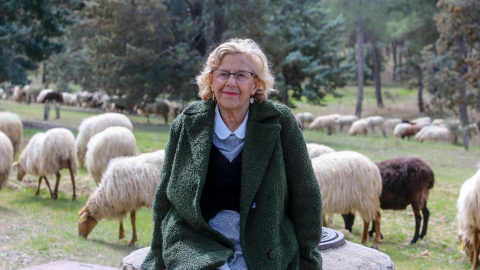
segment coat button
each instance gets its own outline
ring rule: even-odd
[[[268,253],[268,258],[273,259],[274,259],[276,255],[276,251],[273,250]]]

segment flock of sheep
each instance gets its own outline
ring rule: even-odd
[[[429,117],[423,117],[411,120],[406,120],[398,118],[394,118],[385,120],[382,116],[372,116],[360,119],[354,115],[348,115],[332,114],[319,116],[314,118],[313,114],[306,112],[296,114],[297,121],[302,129],[307,127],[311,130],[328,130],[329,134],[339,129],[340,133],[344,127],[349,127],[349,135],[368,135],[368,132],[375,133],[375,128],[380,129],[385,138],[387,131],[393,132],[394,137],[409,138],[413,136],[420,142],[427,141],[452,141],[454,136],[450,129],[461,129],[459,120],[451,120],[447,121],[443,119],[437,119],[433,120]],[[478,133],[479,129],[478,124],[472,122],[468,127],[469,132]]]
[[[163,150],[145,154],[138,154],[132,124],[125,115],[117,113],[105,113],[87,118],[80,124],[76,139],[70,130],[63,128],[54,128],[47,131],[37,133],[31,138],[15,163],[14,158],[22,141],[23,128],[20,116],[9,112],[0,112],[0,188],[5,185],[13,168],[17,174],[17,180],[21,181],[26,174],[39,177],[37,195],[44,179],[52,198],[56,200],[62,169],[69,169],[73,188],[72,200],[76,200],[75,187],[75,180],[78,164],[86,166],[97,187],[79,213],[79,235],[86,238],[98,222],[103,219],[120,221],[119,238],[125,237],[122,221],[129,211],[132,223],[133,233],[130,245],[134,245],[137,240],[135,222],[135,211],[143,206],[151,207],[155,190],[159,183],[164,154]],[[361,243],[366,243],[369,224],[373,222],[371,235],[375,232],[373,247],[377,249],[381,239],[381,209],[402,210],[411,204],[415,218],[415,230],[412,244],[423,238],[427,233],[429,214],[427,203],[430,191],[434,186],[434,174],[429,165],[420,159],[413,157],[397,158],[375,163],[360,153],[352,151],[337,151],[325,145],[309,143],[307,148],[322,196],[324,216],[324,227],[328,223],[326,217],[337,213],[343,214],[346,228],[350,230],[353,224],[352,214],[359,214],[364,222],[364,226]],[[474,266],[477,267],[480,247],[480,195],[477,187],[480,183],[480,171],[475,175],[466,181],[462,187],[457,205],[458,237],[462,242]],[[364,126],[359,134],[365,134],[377,127],[383,131],[390,125],[380,117],[373,117],[359,120],[352,116],[344,117],[337,115],[331,115],[310,121],[297,115],[301,124],[309,123],[309,129],[329,128],[333,131],[335,123],[340,125],[340,130],[349,125],[351,135],[358,126]],[[397,123],[393,129],[400,134],[405,134],[405,128],[424,125],[416,134],[440,127],[440,123],[425,118],[406,123]],[[53,192],[47,177],[56,175],[56,183]],[[402,131],[398,131],[401,124],[407,125]],[[420,231],[423,216],[423,226]]]
[[[130,108],[115,103],[118,99],[118,97],[114,96],[113,97],[99,92],[93,92],[83,91],[75,93],[62,92],[49,89],[42,89],[35,97],[35,94],[31,93],[29,84],[22,87],[16,86],[13,89],[13,93],[10,98],[20,103],[29,103],[32,101],[38,103],[53,103],[76,107],[99,109],[105,112],[115,112],[132,114],[137,113],[146,117],[147,119],[147,123],[150,123],[150,115],[163,118],[166,125],[168,122],[168,117],[175,118],[182,112],[185,106],[183,104],[165,99],[158,100],[154,102],[148,103],[142,102]],[[7,93],[0,87],[0,98],[7,99],[8,97]]]
[[[63,128],[54,128],[44,132],[39,132],[33,135],[19,156],[18,161],[12,162],[22,140],[23,126],[20,118],[16,114],[8,112],[0,112],[0,152],[2,156],[0,160],[0,188],[6,185],[12,169],[17,172],[17,180],[22,181],[26,174],[38,177],[38,187],[36,195],[40,192],[41,184],[44,179],[53,200],[57,198],[61,169],[69,169],[73,190],[72,200],[76,200],[75,187],[75,176],[77,172],[77,159],[81,166],[85,164],[97,187],[79,213],[80,220],[78,225],[79,235],[86,238],[100,220],[104,219],[111,220],[115,219],[120,221],[120,239],[125,236],[122,221],[129,211],[131,218],[133,233],[130,245],[134,245],[137,240],[135,221],[135,211],[143,206],[151,207],[155,190],[160,180],[160,174],[163,163],[164,150],[159,150],[152,153],[142,154],[137,153],[136,140],[132,132],[134,126],[125,115],[117,113],[106,113],[90,117],[82,121],[79,127],[79,131],[76,139],[70,130]],[[53,192],[47,177],[56,175],[55,187]]]

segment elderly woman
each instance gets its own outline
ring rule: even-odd
[[[160,184],[156,191],[153,209],[154,226],[151,249],[142,265],[143,269],[321,269],[322,263],[320,254],[316,249],[321,239],[321,196],[306,148],[306,144],[294,116],[287,107],[267,100],[268,94],[273,91],[274,78],[265,55],[254,41],[247,39],[232,39],[214,48],[197,80],[202,100],[191,105],[172,123]]]

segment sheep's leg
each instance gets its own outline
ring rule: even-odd
[[[369,236],[372,237],[374,232],[376,231],[375,223],[376,222],[372,221],[372,227],[370,231],[369,232]],[[383,234],[381,234],[381,240],[383,240]]]
[[[123,239],[125,236],[125,234],[123,224],[123,220],[120,220],[119,233],[119,239]]]
[[[387,136],[384,128],[382,126],[381,130],[384,138],[388,137]]]
[[[478,259],[480,248],[480,243],[478,233],[477,231],[475,234],[473,245],[473,254],[472,269],[477,269],[478,267]]]
[[[381,213],[382,212],[378,211],[376,217],[374,221],[375,231],[375,236],[374,243],[372,247],[372,248],[377,249],[378,249],[378,246],[381,241],[381,237],[382,237],[380,226],[381,222]],[[367,225],[368,227],[368,222]]]
[[[325,217],[325,215],[322,215],[322,225],[323,227],[327,227],[327,223]]]
[[[419,239],[423,239],[423,238],[427,233],[427,229],[429,218],[430,213],[425,203],[424,207],[422,209],[423,220],[423,224],[422,231],[419,237],[421,238]]]
[[[72,170],[71,165],[70,163],[68,168],[70,173],[70,174],[72,182],[73,190],[73,194],[72,201],[76,200],[76,192],[75,181],[75,177]]]
[[[56,177],[56,182],[54,191],[53,196],[54,199],[56,200],[58,197],[58,189],[61,177],[61,175],[57,170]]]
[[[136,211],[134,210],[130,212],[130,216],[132,227],[133,232],[131,242],[130,240],[129,246],[134,246],[136,241],[137,241],[136,226]]]
[[[50,194],[53,199],[53,194],[51,189],[49,181],[46,177],[47,176],[43,176],[43,178],[44,178],[50,193]]]
[[[147,114],[146,118],[147,116],[147,123],[150,124],[149,116]]]
[[[40,192],[40,188],[43,177],[44,176],[40,176],[38,182],[38,187],[36,192],[35,195],[38,196]]]
[[[422,217],[421,217],[419,208],[415,206],[412,203],[412,208],[414,212],[415,220],[415,230],[414,237],[411,241],[410,244],[415,244],[417,241],[419,237],[419,233],[420,225]]]
[[[363,244],[367,241],[367,237],[368,231],[369,222],[364,220],[364,228],[363,230],[361,243]]]

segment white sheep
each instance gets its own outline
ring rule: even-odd
[[[478,266],[478,261],[480,246],[480,173],[479,169],[474,176],[465,181],[461,188],[457,204],[457,215],[456,217],[458,229],[458,238],[461,242],[472,264],[472,269],[476,269]]]
[[[366,243],[369,224],[370,221],[374,221],[376,232],[373,248],[378,248],[381,239],[380,230],[380,222],[381,218],[380,205],[380,197],[382,190],[382,179],[377,165],[365,156],[357,152],[349,151],[340,151],[319,156],[311,160],[313,169],[315,173],[321,192],[322,196],[323,211],[324,215],[339,213],[344,214],[358,212],[364,221],[364,228],[362,236],[362,243]],[[327,225],[324,218],[324,226]]]
[[[88,143],[91,137],[109,127],[116,126],[121,126],[133,130],[133,126],[130,120],[125,115],[117,113],[105,113],[98,115],[89,117],[85,119],[81,122],[76,140],[77,152],[80,165],[83,166]]]
[[[424,126],[415,136],[416,140],[423,142],[424,140],[439,141],[448,141],[452,139],[452,134],[449,130],[448,128],[444,127],[429,125],[430,126]]]
[[[37,94],[36,101],[38,103],[42,103],[45,97],[48,93],[53,92],[53,90],[51,89],[43,89],[43,91],[42,89],[38,95]]]
[[[88,149],[86,155],[86,163],[88,171],[97,184],[101,182],[102,175],[111,159],[122,156],[133,156],[137,155],[136,140],[130,129],[123,127],[109,127],[93,136],[88,143],[87,147]]]
[[[313,115],[312,113],[308,112],[301,112],[296,114],[296,118],[301,122],[304,127],[307,126],[314,120]]]
[[[379,127],[381,130],[384,137],[386,137],[386,135],[385,131],[383,127],[385,121],[383,117],[381,116],[370,116],[366,118],[365,119],[369,127],[370,127],[373,133],[375,132],[375,127]]]
[[[164,150],[160,150],[155,152],[132,157],[122,157],[113,159],[109,164],[103,176],[100,184],[95,191],[89,198],[85,206],[78,213],[80,220],[78,226],[79,236],[87,238],[89,234],[101,219],[113,220],[116,219],[120,221],[120,227],[119,238],[122,239],[125,235],[122,220],[129,211],[130,215],[133,232],[132,238],[129,245],[134,245],[137,240],[135,221],[135,216],[136,210],[144,206],[151,208],[152,206],[155,191],[160,182],[160,175],[163,164],[164,156]]]
[[[10,140],[4,133],[0,131],[0,191],[4,185],[5,186],[8,181],[13,161],[13,152],[14,152],[12,144]]]
[[[16,114],[8,112],[0,112],[0,129],[6,136],[10,138],[14,151],[13,156],[17,153],[19,149],[23,139],[23,124],[19,116]]]
[[[335,124],[335,120],[339,118],[341,116],[338,114],[331,114],[329,115],[325,115],[316,117],[312,123],[310,123],[309,128],[311,130],[323,130],[324,128],[328,128],[329,130],[330,131],[334,129],[333,125]]]
[[[341,115],[340,117],[335,120],[335,123],[339,125],[341,125],[340,126],[339,130],[342,131],[344,126],[350,126],[359,118],[355,115]]]
[[[70,130],[63,128],[53,128],[44,133],[40,132],[36,133],[30,140],[28,144],[22,152],[17,162],[14,167],[17,172],[17,180],[21,181],[26,174],[30,174],[39,177],[38,189],[35,195],[39,194],[42,180],[44,178],[52,198],[57,199],[58,197],[57,193],[61,176],[59,171],[68,167],[73,187],[73,195],[72,200],[76,200],[75,185],[75,178],[74,176],[77,172],[77,168],[75,144],[74,136]],[[54,192],[52,192],[47,176],[56,175],[56,183]]]
[[[414,124],[418,124],[417,125],[422,127],[430,125],[432,122],[431,118],[429,117],[421,117],[410,121],[410,123]]]
[[[364,119],[359,119],[354,122],[350,128],[349,133],[349,135],[354,136],[358,134],[367,135],[368,133],[368,125],[366,120]]]
[[[388,119],[384,122],[383,127],[388,130],[393,131],[396,125],[401,123],[404,121],[400,118],[390,118],[392,119]]]
[[[307,150],[309,154],[309,158],[312,159],[321,155],[329,153],[335,152],[335,150],[327,146],[321,144],[313,143],[309,143],[305,146],[307,146]]]
[[[73,93],[62,92],[63,102],[65,105],[74,106],[76,105],[76,95],[72,94]]]

